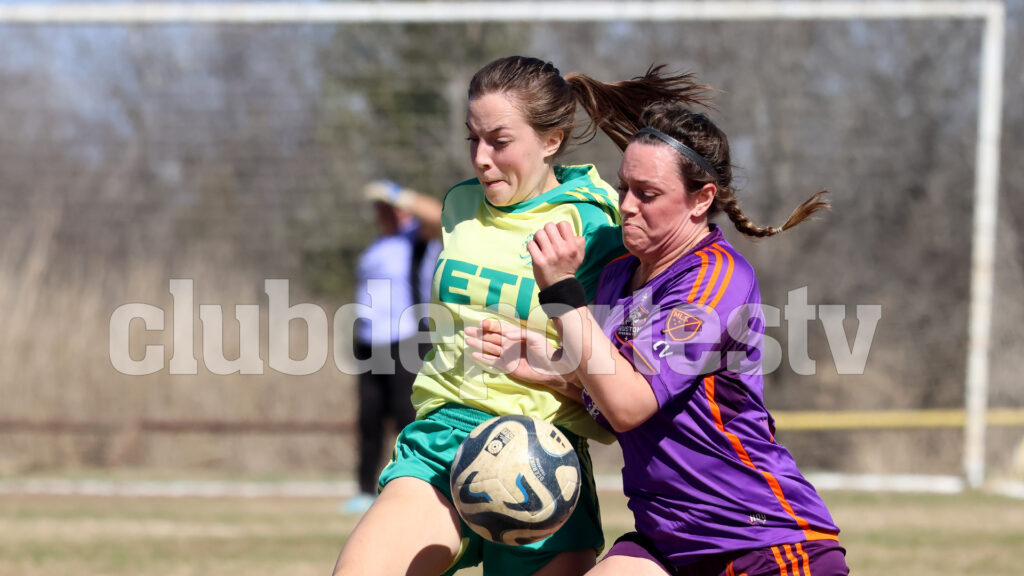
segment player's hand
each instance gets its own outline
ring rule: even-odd
[[[585,239],[575,235],[571,224],[566,220],[556,223],[549,223],[535,233],[527,247],[532,258],[533,271],[538,288],[542,290],[562,280],[573,277],[584,259],[586,244]]]
[[[414,201],[416,193],[410,190],[403,188],[394,182],[387,180],[378,180],[367,183],[364,187],[363,190],[364,197],[368,200],[374,202],[380,202],[398,208],[405,210],[409,210]]]
[[[497,320],[484,320],[479,327],[469,326],[465,327],[466,345],[472,350],[472,357],[478,362],[497,372],[510,375],[519,379],[538,384],[542,384],[576,400],[580,400],[580,388],[575,379],[573,367],[563,360],[561,350],[554,350],[545,335]]]

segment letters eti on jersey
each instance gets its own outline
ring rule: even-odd
[[[478,305],[488,308],[495,308],[500,302],[514,307],[519,317],[524,319],[529,317],[535,286],[535,279],[452,259],[443,259],[438,261],[437,268],[440,272],[440,279],[438,297],[441,302],[459,305]],[[470,283],[476,284],[486,282],[487,288],[484,302],[474,301],[471,295],[479,294],[483,291],[470,289]]]

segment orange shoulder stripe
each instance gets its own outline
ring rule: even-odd
[[[727,262],[725,275],[714,298],[707,307],[714,309],[716,307],[723,296],[730,282],[734,267],[734,259],[730,253],[719,245],[716,243],[713,247],[723,256],[726,258]]]
[[[711,247],[707,251],[709,255],[714,255],[715,264],[712,270],[711,276],[706,285],[703,293],[698,303],[699,306],[704,307],[713,289],[716,284],[721,271],[723,258],[721,258],[718,252]]]
[[[709,261],[706,251],[702,250],[697,253],[697,255],[701,261],[701,266],[697,278],[687,299],[687,301],[692,303],[694,300],[702,283],[708,267]]]

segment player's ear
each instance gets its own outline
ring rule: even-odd
[[[544,159],[546,159],[554,155],[560,149],[564,136],[564,131],[560,130],[552,130],[541,136],[541,141]]]
[[[708,183],[703,186],[694,194],[695,204],[693,214],[696,218],[705,216],[712,205],[717,192],[717,186],[713,183]]]

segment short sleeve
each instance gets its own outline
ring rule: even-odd
[[[622,240],[621,228],[610,216],[607,212],[594,205],[581,203],[576,205],[582,221],[582,228],[581,235],[586,239],[586,248],[584,260],[578,271],[576,276],[584,285],[588,301],[593,301],[595,295],[599,277],[606,264],[612,260],[626,253]]]

